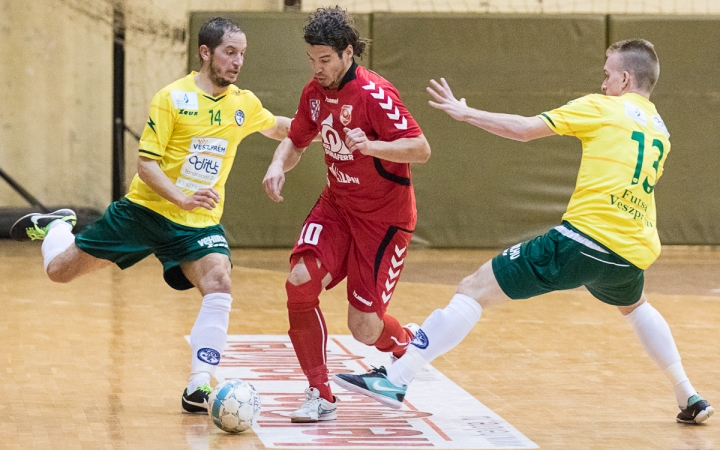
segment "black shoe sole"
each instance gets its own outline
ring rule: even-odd
[[[12,226],[9,233],[11,238],[17,241],[30,241],[31,239],[28,235],[26,229],[29,228],[28,225],[33,226],[32,222],[28,221],[28,223],[24,225],[20,224],[24,221],[38,213],[32,213],[24,216],[17,220]]]
[[[183,413],[194,414],[209,414],[209,412],[207,408],[202,407],[192,404],[186,402],[184,398],[182,400],[182,407]]]

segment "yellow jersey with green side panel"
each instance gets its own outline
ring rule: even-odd
[[[575,189],[563,218],[579,230],[598,241],[639,268],[646,269],[658,258],[661,248],[657,227],[654,188],[663,171],[663,165],[670,150],[669,133],[653,103],[638,94],[628,93],[621,96],[589,95],[570,102],[564,106],[539,115],[556,134],[576,136],[582,143],[582,158]]]
[[[218,224],[222,215],[225,197],[225,184],[233,163],[239,143],[251,133],[272,128],[276,122],[274,115],[264,108],[258,98],[251,92],[232,85],[221,95],[213,97],[198,88],[194,82],[195,72],[163,88],[152,99],[148,121],[141,136],[139,155],[157,160],[161,169],[175,185],[189,195],[202,188],[213,188],[220,194],[220,201],[212,211],[197,207],[191,211],[184,211],[155,192],[135,174],[126,197],[132,202],[147,207],[175,223],[191,227],[201,228]]]

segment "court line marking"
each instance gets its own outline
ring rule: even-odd
[[[427,417],[421,418],[446,441],[452,441],[452,439],[446,434],[433,422]],[[331,338],[348,356],[353,354],[335,338]],[[414,406],[409,402],[405,398],[402,402],[406,405],[413,411],[419,412],[419,409]],[[361,360],[358,360],[357,363],[362,366],[364,370],[369,371],[369,367]]]

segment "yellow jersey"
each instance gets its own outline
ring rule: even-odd
[[[628,93],[621,96],[589,95],[570,102],[565,106],[538,115],[558,135],[576,136],[582,143],[582,158],[575,189],[563,218],[580,231],[593,238],[639,268],[646,269],[658,258],[661,248],[657,227],[654,188],[663,171],[663,165],[670,150],[669,133],[653,103],[638,94]]]
[[[240,142],[251,133],[272,128],[276,122],[274,115],[264,108],[258,98],[251,92],[232,85],[221,95],[212,97],[197,87],[194,80],[195,71],[187,76],[172,83],[158,92],[152,99],[148,120],[141,137],[139,152],[141,156],[157,160],[161,169],[175,185],[189,195],[202,188],[213,188],[220,194],[220,201],[213,210],[198,208],[186,212],[156,193],[136,175],[133,179],[127,197],[130,201],[148,208],[178,224],[196,228],[202,228],[218,224],[222,215],[225,197],[224,188]]]

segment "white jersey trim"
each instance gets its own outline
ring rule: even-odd
[[[604,249],[580,234],[568,228],[563,225],[559,225],[554,228],[556,230],[566,237],[584,245],[589,248],[602,253],[609,254],[609,252]]]

